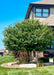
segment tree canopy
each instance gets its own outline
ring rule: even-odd
[[[44,51],[45,50],[47,45],[51,45],[51,43],[53,36],[52,29],[50,27],[49,28],[47,24],[45,25],[43,25],[43,24],[38,21],[40,20],[32,20],[34,19],[31,20],[27,19],[29,20],[25,20],[20,23],[15,23],[15,25],[13,26],[9,25],[8,28],[6,28],[3,32],[4,36],[4,40],[3,40],[5,47],[9,50],[13,50],[11,51],[16,50],[16,51],[19,50],[26,50],[24,51],[28,50],[32,51],[34,49],[38,51]]]

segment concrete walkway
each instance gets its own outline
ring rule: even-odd
[[[33,64],[19,64],[16,62],[13,62],[9,63],[5,63],[1,65],[2,67],[13,68],[36,68],[37,66],[38,65],[31,63]]]

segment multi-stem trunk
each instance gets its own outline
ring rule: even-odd
[[[27,58],[28,64],[30,61],[29,50],[28,52],[27,50]]]

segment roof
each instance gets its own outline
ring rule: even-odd
[[[30,12],[32,8],[32,7],[33,6],[29,5],[25,18],[26,20],[29,16]]]
[[[49,4],[53,5],[54,4],[54,0],[40,0],[40,1],[32,3],[33,4]]]

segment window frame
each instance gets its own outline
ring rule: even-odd
[[[54,45],[53,43],[51,46],[52,51],[53,49],[54,51],[54,47],[52,49],[52,45],[53,47]]]
[[[50,8],[40,8],[36,7],[35,10],[35,17],[36,17],[47,18],[47,17],[44,17],[43,14],[43,13],[48,14],[48,16],[49,18],[50,12]],[[41,12],[36,12],[36,9],[41,9]],[[48,12],[43,12],[43,9],[48,9]],[[36,13],[41,13],[41,16],[36,16]]]
[[[52,41],[52,45],[47,45],[47,50],[54,50],[54,47],[52,49],[52,46],[54,46],[54,42],[54,38]],[[49,47],[48,48],[48,46],[49,46]]]

